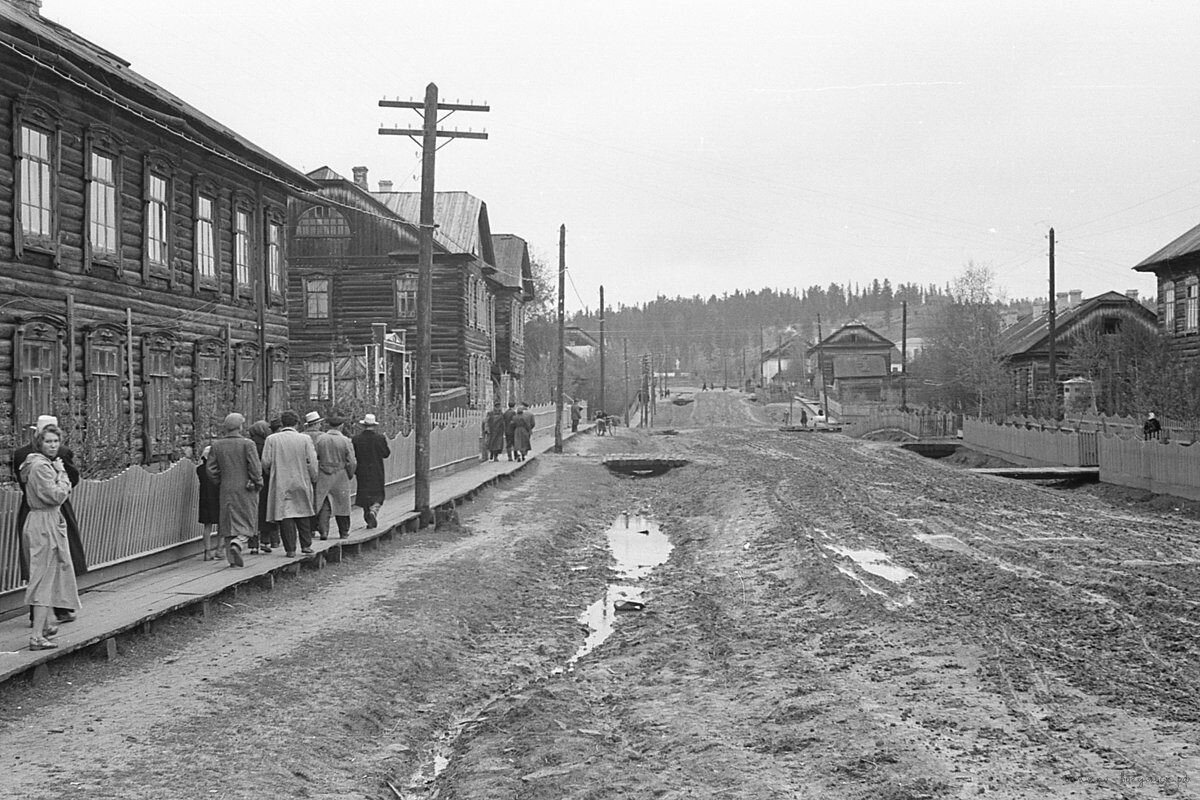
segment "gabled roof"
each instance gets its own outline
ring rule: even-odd
[[[514,234],[493,234],[492,240],[498,274],[493,277],[504,286],[523,290],[527,300],[533,299],[533,285],[531,265],[527,242]]]
[[[9,39],[4,42],[14,52],[30,62],[30,73],[38,69],[60,73],[129,114],[148,118],[146,122],[191,139],[206,139],[219,145],[247,165],[252,164],[275,178],[308,189],[312,186],[299,171],[129,68],[128,62],[41,15],[18,10],[6,2],[0,2],[0,27]]]
[[[844,349],[861,348],[874,349],[895,347],[894,343],[871,329],[861,322],[856,320],[842,326],[831,333],[810,349],[810,353],[822,349]]]
[[[494,268],[496,264],[486,206],[484,202],[466,192],[456,191],[452,192],[436,192],[434,200],[434,219],[437,227],[434,232],[434,240],[436,244],[451,253],[472,255]],[[372,192],[373,196],[402,218],[414,225],[420,222],[420,192]]]
[[[1174,259],[1200,252],[1200,225],[1197,225],[1180,236],[1136,265],[1133,269],[1137,271],[1154,272],[1154,268]]]
[[[1151,329],[1157,326],[1156,315],[1140,303],[1118,292],[1110,291],[1084,300],[1076,306],[1056,312],[1056,341],[1062,339],[1074,325],[1091,313],[1102,307],[1127,308],[1131,313],[1141,316]],[[1032,316],[1023,317],[1002,332],[999,347],[1001,357],[1010,357],[1030,351],[1048,347],[1049,331],[1048,312],[1036,317]]]
[[[419,241],[419,229],[414,225],[396,214],[370,192],[364,189],[353,181],[344,177],[326,165],[309,172],[306,176],[320,187],[337,187],[355,194],[375,213],[379,216],[392,218],[398,226],[402,226],[415,246]]]

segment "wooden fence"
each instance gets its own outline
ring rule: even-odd
[[[150,472],[136,465],[107,480],[83,480],[72,493],[72,502],[78,517],[90,567],[99,568],[133,560],[199,540],[203,528],[197,523],[199,487],[195,475],[195,462],[184,458],[163,472]],[[480,460],[483,413],[470,411],[439,415],[430,435],[430,468],[443,469]],[[14,488],[0,488],[0,594],[16,590],[23,585],[19,578],[16,518],[21,493]],[[385,481],[393,494],[415,477],[415,437],[411,434],[390,438],[391,456],[385,460]],[[535,435],[554,431],[556,410],[552,405],[529,409],[535,418]]]
[[[1070,415],[1061,420],[1036,418],[1027,416],[1013,416],[1005,419],[1006,423],[1039,430],[1057,430],[1088,431],[1112,434],[1138,438],[1142,436],[1144,420],[1126,416],[1082,415]],[[1173,441],[1188,443],[1200,440],[1200,423],[1194,420],[1190,421],[1159,417],[1162,428],[1160,439],[1164,441]]]
[[[1021,426],[998,424],[986,421],[966,419],[963,424],[963,437],[965,442],[974,447],[1007,459],[1027,464],[1090,467],[1098,465],[1097,432],[1044,429],[1032,429]]]
[[[884,430],[902,430],[921,438],[936,438],[957,437],[961,428],[962,416],[943,412],[905,412],[898,409],[875,408],[864,418],[858,419],[843,427],[843,431],[851,436],[858,437],[868,433]]]
[[[1200,444],[1183,444],[1179,442],[1144,441],[1140,438],[1129,438],[1100,433],[1099,438],[1099,461],[1101,481],[1200,501]]]

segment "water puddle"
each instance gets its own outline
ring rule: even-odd
[[[589,633],[584,642],[568,662],[568,669],[610,637],[619,614],[638,611],[644,606],[642,589],[624,582],[639,580],[649,575],[653,569],[667,560],[673,547],[656,522],[645,516],[623,513],[607,531],[608,547],[617,564],[613,568],[617,582],[609,584],[604,597],[591,604],[579,617],[580,624],[587,626]]]
[[[888,555],[880,551],[869,549],[861,549],[857,550],[829,544],[823,544],[824,547],[840,555],[851,559],[864,571],[897,584],[916,577],[916,573],[893,563]]]

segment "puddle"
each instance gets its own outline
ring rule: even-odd
[[[618,581],[608,586],[604,597],[591,604],[579,617],[580,624],[587,626],[589,633],[584,642],[568,662],[568,669],[611,636],[619,614],[640,609],[643,604],[642,591],[639,587],[623,583],[646,577],[658,566],[667,560],[673,547],[666,535],[662,533],[657,523],[647,517],[625,513],[619,516],[607,532],[608,547],[616,563],[613,570]]]
[[[888,555],[880,551],[869,549],[856,550],[829,544],[823,544],[823,546],[839,555],[852,559],[862,570],[897,584],[916,577],[916,573],[893,563]]]

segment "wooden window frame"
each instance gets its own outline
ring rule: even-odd
[[[85,332],[84,347],[84,371],[86,406],[89,418],[107,415],[116,420],[122,420],[125,416],[124,407],[126,367],[125,363],[125,338],[121,329],[115,325],[101,324]],[[98,372],[102,361],[100,354],[102,349],[112,351],[116,355],[115,372]],[[112,397],[103,397],[100,392],[99,375],[115,378],[115,392]]]
[[[261,399],[259,389],[260,384],[261,354],[257,344],[250,342],[240,342],[232,347],[233,366],[233,406],[231,410],[243,414],[247,420],[253,421],[259,418],[259,408]]]
[[[1176,309],[1176,283],[1172,280],[1168,280],[1163,283],[1161,292],[1162,302],[1162,321],[1165,332],[1170,335],[1174,335],[1177,331],[1176,318],[1177,314]]]
[[[60,402],[59,394],[65,358],[64,347],[66,325],[61,320],[51,317],[38,315],[30,318],[15,327],[13,346],[13,365],[14,397],[12,423],[15,430],[20,430],[33,425],[39,414],[55,414]],[[37,404],[27,390],[27,381],[34,377],[33,373],[27,370],[25,344],[39,343],[50,347],[53,362],[48,371],[40,376],[48,384],[44,400]]]
[[[235,303],[241,300],[252,300],[256,270],[255,213],[255,203],[251,197],[241,192],[235,192],[230,205],[231,255],[231,268],[230,279],[231,297]],[[245,273],[246,281],[241,282],[239,272],[243,236],[244,238]],[[246,225],[244,229],[239,229],[239,214],[246,214]]]
[[[165,332],[157,332],[143,337],[142,348],[143,443],[145,459],[149,462],[161,457],[170,457],[175,451],[176,434],[175,427],[174,398],[176,355],[179,345],[174,336]],[[152,368],[152,364],[163,354],[168,367],[167,373],[163,374]]]
[[[144,158],[143,174],[142,211],[143,224],[142,239],[142,281],[148,284],[153,277],[165,279],[172,289],[175,285],[174,261],[176,245],[174,231],[174,216],[176,211],[175,194],[175,168],[172,162],[159,154],[147,154]],[[152,204],[154,200],[151,195],[154,178],[162,178],[165,183],[163,238],[166,253],[163,261],[152,260],[150,244]]]
[[[285,291],[287,278],[286,261],[287,255],[285,229],[286,215],[280,210],[269,206],[264,215],[264,281],[266,285],[265,295],[268,305],[283,305],[286,297]]]
[[[395,317],[399,320],[415,320],[417,309],[417,295],[419,280],[416,275],[406,274],[394,279],[394,294]]]
[[[1183,333],[1194,334],[1200,332],[1200,279],[1195,274],[1186,278],[1183,283],[1184,289],[1184,310]]]
[[[275,418],[284,410],[289,407],[288,388],[289,352],[287,346],[274,346],[267,349],[267,414],[268,418]]]
[[[304,274],[301,279],[302,299],[303,305],[302,312],[305,325],[327,325],[331,323],[331,316],[333,300],[333,277],[326,272]],[[325,299],[324,316],[315,316],[311,313],[312,307],[309,299],[320,294],[310,290],[309,283],[313,281],[325,281]]]
[[[318,204],[306,209],[298,215],[295,234],[297,238],[347,238],[352,236],[352,230],[347,217],[338,210],[328,205]],[[332,224],[324,222],[313,224],[312,220],[333,220]],[[341,224],[336,224],[339,219]]]
[[[333,373],[333,359],[326,357],[312,357],[305,360],[304,364],[305,386],[305,398],[310,401],[332,401],[332,395],[334,378]],[[313,368],[324,365],[324,391],[318,390],[314,392],[314,377],[320,377],[321,371]]]
[[[192,193],[192,227],[193,293],[202,290],[218,291],[221,271],[220,226],[220,198],[218,189],[215,183],[206,178],[198,176],[193,182]],[[205,199],[211,201],[210,215],[207,220],[209,222],[212,250],[212,275],[206,275],[202,273],[201,228],[200,204]]]
[[[85,140],[83,163],[85,181],[84,202],[84,252],[83,271],[90,273],[94,264],[100,264],[113,268],[118,278],[122,278],[124,271],[123,245],[125,148],[123,142],[104,126],[91,126],[85,130]],[[93,227],[93,217],[96,212],[93,187],[100,183],[95,176],[93,160],[97,156],[110,158],[113,163],[114,223],[114,247],[111,251],[98,249],[94,240]]]
[[[12,108],[12,138],[13,170],[12,209],[14,257],[22,260],[26,250],[50,254],[53,266],[59,266],[61,256],[59,242],[60,211],[59,188],[60,182],[62,125],[59,117],[47,108],[35,103],[15,101]],[[26,158],[23,154],[22,131],[26,128],[37,131],[48,136],[49,174],[49,231],[45,234],[26,232],[22,209],[24,198],[22,189],[23,177],[26,168]]]

